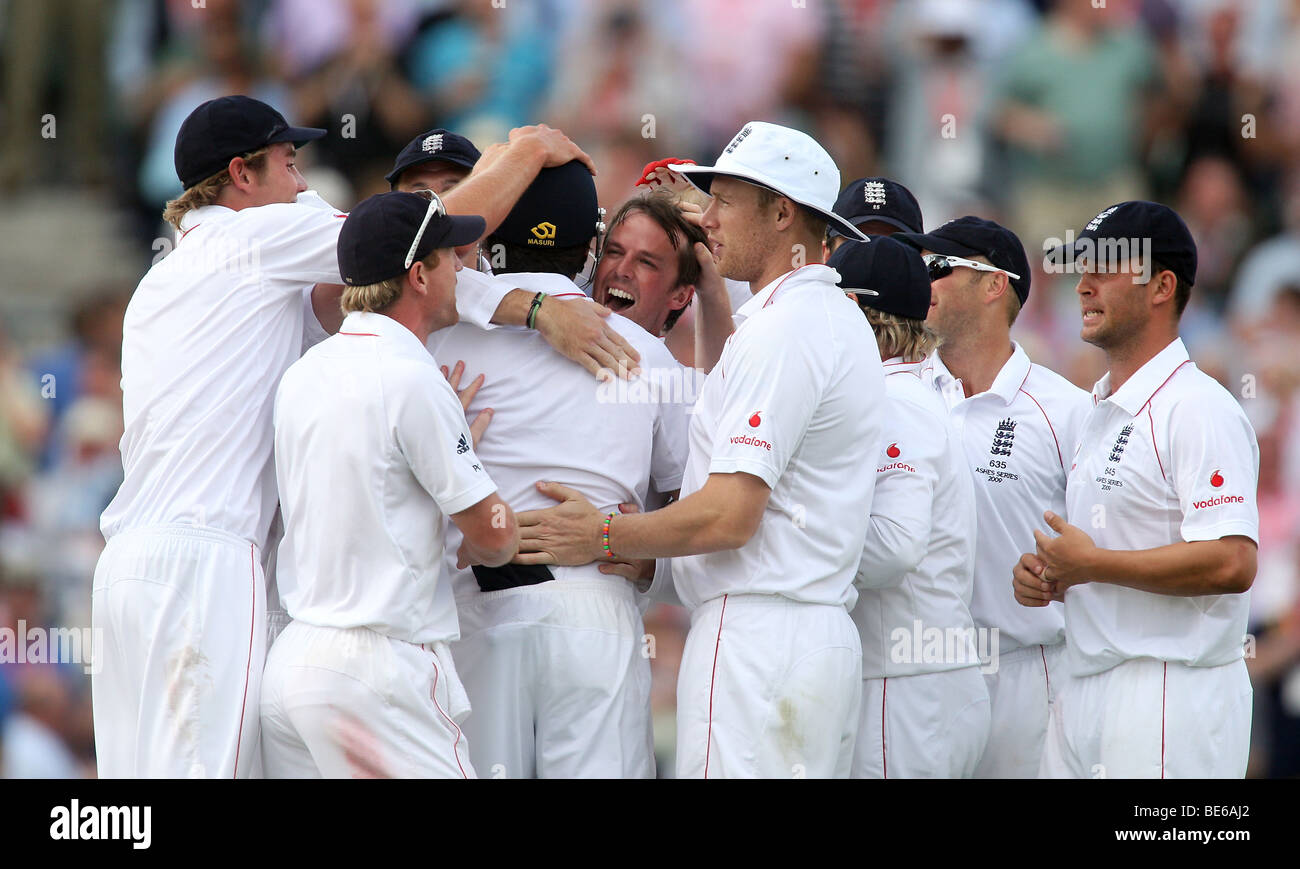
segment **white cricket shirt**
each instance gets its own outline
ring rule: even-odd
[[[1085,530],[1099,547],[1114,550],[1150,549],[1186,541],[1206,541],[1240,534],[1258,542],[1257,484],[1259,453],[1254,431],[1236,398],[1191,362],[1182,340],[1177,338],[1112,393],[1109,372],[1093,388],[1094,399],[1069,476],[1067,495],[1071,523]],[[1147,658],[1212,668],[1242,658],[1250,593],[1184,597],[1160,595],[1115,585],[1088,582],[1066,590],[1067,663],[1078,676],[1101,672],[1126,660]]]
[[[470,432],[459,400],[423,344],[406,327],[379,313],[350,313],[339,333],[311,349],[284,374],[275,401],[275,461],[285,528],[277,559],[279,591],[286,610],[295,619],[321,627],[363,627],[416,644],[457,639],[456,607],[443,569],[444,517],[467,509],[493,493],[496,487],[473,450]]]
[[[951,425],[942,401],[922,379],[923,362],[907,363],[897,357],[884,362],[886,392],[889,399],[884,438],[878,456],[870,522],[857,573],[859,597],[851,614],[858,628],[863,650],[863,679],[945,671],[980,664],[970,609],[976,518],[973,485],[961,444]]]
[[[516,511],[547,508],[556,504],[533,486],[539,480],[554,481],[578,490],[601,511],[617,511],[619,503],[632,502],[645,510],[648,488],[664,493],[680,488],[687,449],[687,423],[693,372],[681,367],[658,339],[628,319],[614,313],[606,322],[640,352],[642,374],[632,381],[618,379],[602,384],[576,363],[558,354],[536,331],[518,327],[504,327],[486,332],[459,324],[431,334],[427,346],[440,364],[451,368],[459,359],[467,363],[463,384],[483,373],[485,381],[466,414],[470,419],[486,406],[494,409],[494,416],[476,451],[500,489],[501,496]],[[512,273],[495,279],[530,292],[545,292],[557,301],[587,298],[573,282],[556,274]],[[599,572],[596,564],[550,568],[558,581],[581,579],[622,581]],[[471,570],[455,571],[456,596],[480,593]],[[460,532],[452,526],[448,539],[449,553],[460,543]]]
[[[131,297],[123,324],[122,379],[125,431],[120,443],[125,480],[100,520],[105,538],[129,529],[170,522],[217,527],[263,547],[276,503],[271,413],[276,386],[287,367],[324,334],[313,316],[308,292],[315,283],[341,283],[335,244],[345,216],[308,190],[295,201],[238,210],[212,204],[185,215],[174,250],[150,269]],[[490,279],[464,269],[458,273],[457,298],[461,318],[485,328],[508,287],[492,284]]]
[[[1011,574],[1022,553],[1035,551],[1034,529],[1048,530],[1042,516],[1047,509],[1072,520],[1067,514],[1065,497],[1067,470],[1084,418],[1091,404],[1087,393],[1050,370],[1031,362],[1024,350],[1013,342],[1013,351],[987,391],[966,398],[962,382],[948,371],[937,351],[926,362],[926,373],[948,409],[950,420],[962,443],[967,465],[973,475],[977,521],[974,586],[970,610],[978,628],[998,629],[1001,654],[1028,645],[1061,643],[1064,638],[1064,615],[1059,602],[1040,608],[1024,607],[1015,601]]]
[[[837,287],[838,273],[821,264],[804,266],[780,277],[753,296],[734,314],[737,326],[701,391],[690,426],[690,449],[681,493],[683,498],[703,487],[710,473],[749,473],[760,478],[773,490],[755,535],[739,549],[674,559],[672,572],[680,599],[689,609],[727,593],[779,594],[794,600],[851,607],[857,597],[853,582],[864,542],[876,473],[874,463],[887,414],[883,372],[874,335],[860,309]]]
[[[238,210],[210,204],[184,216],[175,249],[147,272],[129,302],[123,325],[122,378],[125,431],[120,443],[125,480],[101,518],[101,529],[106,539],[128,529],[167,523],[185,523],[219,528],[263,546],[276,502],[272,456],[271,413],[276,384],[287,367],[300,355],[304,331],[304,289],[318,282],[341,283],[335,247],[344,217],[310,191],[296,201]]]

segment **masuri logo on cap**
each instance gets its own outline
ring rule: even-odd
[[[534,244],[550,246],[554,246],[557,233],[557,228],[555,224],[548,221],[543,221],[530,229],[530,233],[535,237],[527,240],[527,244]]]

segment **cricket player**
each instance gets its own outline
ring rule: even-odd
[[[1016,600],[1032,608],[1064,600],[1066,635],[1066,672],[1058,679],[1041,772],[1046,777],[1101,778],[1242,777],[1247,766],[1253,695],[1243,656],[1249,590],[1255,577],[1259,520],[1256,502],[1259,451],[1253,429],[1236,398],[1192,363],[1177,330],[1196,275],[1196,246],[1184,222],[1166,205],[1130,200],[1107,208],[1090,221],[1070,249],[1082,271],[1077,287],[1082,317],[1081,338],[1105,351],[1109,371],[1096,384],[1069,473],[1067,495],[1068,522],[1053,510],[1043,514],[1051,533],[1035,531],[1036,549],[1023,555],[1014,571]]]
[[[976,777],[1033,778],[1041,759],[1054,680],[1064,642],[1064,619],[1058,604],[1030,611],[1016,604],[1007,579],[1020,550],[1029,544],[1044,507],[1064,511],[1067,467],[1089,403],[1086,393],[1032,360],[1009,333],[1030,290],[1029,263],[1021,242],[1010,230],[982,218],[968,216],[947,222],[929,234],[900,233],[894,237],[919,248],[928,264],[932,294],[927,322],[942,342],[922,371],[943,401],[961,441],[975,487],[978,523],[974,556],[974,584],[971,610],[979,635],[992,718],[988,741]]]
[[[484,775],[515,778],[653,778],[655,773],[650,716],[650,664],[640,610],[644,600],[627,576],[640,565],[624,564],[624,576],[612,575],[612,563],[592,563],[573,567],[524,566],[462,568],[453,574],[462,638],[451,647],[475,713],[465,722],[474,766]],[[485,333],[462,325],[434,332],[427,343],[435,358],[464,360],[465,369],[485,378],[468,409],[471,417],[491,406],[493,426],[477,455],[515,509],[540,508],[552,503],[534,487],[538,480],[559,481],[612,511],[628,504],[644,510],[651,492],[677,493],[685,464],[688,409],[680,368],[657,338],[620,315],[608,321],[642,354],[641,374],[628,384],[613,380],[597,385],[582,369],[549,348],[533,331],[504,328]],[[596,234],[599,215],[594,180],[580,163],[542,171],[487,243],[501,249],[497,278],[533,293],[539,305],[585,304],[586,297],[574,282]],[[533,229],[549,226],[542,240]]]
[[[286,532],[278,561],[280,593],[291,619],[268,655],[261,699],[264,763],[268,777],[347,777],[357,774],[356,745],[368,759],[367,771],[397,777],[473,777],[473,770],[459,725],[469,710],[447,645],[458,637],[456,612],[443,565],[443,517],[461,529],[459,558],[474,564],[500,565],[515,554],[517,531],[513,515],[475,454],[461,402],[424,346],[429,333],[456,322],[456,272],[462,267],[454,248],[476,241],[484,229],[481,217],[447,215],[436,196],[391,193],[372,196],[351,212],[338,238],[339,269],[347,285],[340,303],[347,316],[339,333],[310,350],[284,374],[275,401],[275,460]]]
[[[867,320],[836,284],[837,274],[817,261],[828,221],[859,233],[830,210],[839,189],[839,171],[823,147],[798,130],[752,121],[738,132],[713,167],[672,166],[713,197],[701,220],[721,275],[748,282],[754,295],[736,314],[737,327],[706,381],[690,426],[690,449],[680,501],[644,515],[599,511],[567,487],[541,485],[541,491],[565,502],[551,510],[521,512],[521,562],[576,565],[596,559],[678,557],[673,567],[676,591],[693,615],[678,679],[678,777],[848,777],[861,693],[861,645],[848,611],[857,599],[853,584],[869,519],[876,467],[861,455],[877,451],[886,415],[882,365]]]
[[[921,370],[937,339],[924,323],[930,307],[931,287],[924,264],[915,249],[882,235],[867,242],[843,240],[827,263],[840,274],[840,287],[855,295],[873,329],[883,363],[890,410],[878,456],[870,522],[855,581],[861,590],[852,613],[863,647],[863,700],[853,766],[854,778],[968,778],[973,775],[989,732],[989,707],[970,609],[976,525],[974,490],[960,440],[949,421],[942,401],[923,379]]]

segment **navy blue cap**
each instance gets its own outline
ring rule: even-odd
[[[966,258],[983,255],[994,267],[1016,274],[1019,278],[1009,278],[1010,284],[1023,306],[1029,294],[1031,275],[1029,262],[1024,247],[1015,233],[995,222],[973,216],[964,216],[945,223],[930,233],[897,233],[891,237],[916,247],[937,253]]]
[[[299,147],[326,134],[325,129],[290,126],[283,116],[268,104],[244,95],[233,95],[210,100],[197,107],[183,122],[177,136],[174,151],[175,170],[184,188],[188,189],[226,168],[232,158],[250,153],[270,144],[290,142]]]
[[[865,223],[871,221],[881,221],[905,232],[923,233],[922,211],[914,195],[903,185],[890,179],[882,177],[866,177],[855,181],[846,186],[834,204],[834,212],[860,228]],[[829,226],[832,235],[844,236],[834,223]]]
[[[428,211],[431,200],[417,193],[389,192],[370,196],[351,211],[340,230],[337,245],[338,264],[344,283],[353,286],[365,286],[403,275],[407,269],[406,260]],[[421,260],[435,249],[456,247],[473,243],[481,237],[486,227],[484,219],[478,215],[454,216],[436,213],[429,218],[415,252],[414,260]]]
[[[1197,267],[1197,251],[1195,242],[1186,224],[1174,210],[1162,204],[1148,201],[1126,201],[1107,208],[1092,219],[1078,235],[1073,243],[1056,249],[1057,254],[1063,254],[1067,262],[1076,257],[1105,260],[1133,254],[1141,255],[1149,250],[1150,256],[1190,286],[1194,284]]]
[[[917,320],[926,320],[931,302],[931,285],[926,268],[917,250],[888,236],[875,236],[868,242],[847,238],[825,263],[840,274],[839,286],[847,292],[858,293],[858,304],[889,314]]]
[[[419,135],[404,147],[397,157],[392,171],[385,176],[390,185],[395,184],[399,176],[409,168],[426,162],[437,161],[449,162],[472,170],[482,154],[468,138],[441,128],[435,128]]]
[[[587,244],[596,235],[599,210],[594,179],[585,165],[576,160],[560,166],[541,170],[500,225],[492,234],[492,238],[519,245],[566,248]]]

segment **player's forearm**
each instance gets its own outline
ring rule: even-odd
[[[739,510],[719,493],[709,492],[707,487],[652,513],[615,516],[610,525],[610,547],[618,558],[666,558],[708,553],[738,548],[747,543],[756,529],[756,523],[751,527]]]
[[[498,325],[525,326],[527,317],[536,294],[520,289],[511,289],[499,304],[491,318],[492,323]],[[540,308],[537,316],[542,316]],[[546,308],[545,299],[542,308]]]
[[[1256,546],[1246,537],[1229,537],[1218,540],[1183,542],[1147,550],[1096,550],[1087,569],[1089,580],[1124,586],[1151,593],[1175,596],[1191,596],[1242,593],[1250,588],[1256,572]]]
[[[485,236],[490,234],[499,226],[534,179],[544,163],[545,155],[543,149],[528,139],[510,144],[484,171],[471,175],[442,198],[450,214],[472,214],[482,216],[486,223]]]

